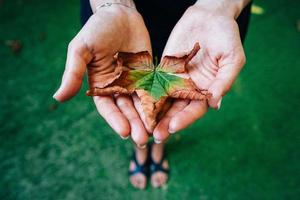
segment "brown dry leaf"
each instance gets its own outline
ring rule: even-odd
[[[48,105],[48,111],[51,112],[55,111],[58,107],[59,104],[55,102],[56,103],[52,103]]]
[[[9,48],[10,46],[10,49],[13,54],[17,54],[18,53],[22,50],[22,46],[23,46],[21,41],[19,40],[6,40],[5,42],[5,46],[6,44]]]
[[[206,100],[211,96],[204,90],[199,90],[194,84],[187,74],[186,67],[188,63],[196,54],[199,51],[200,47],[197,42],[191,52],[185,55],[179,57],[171,56],[165,56],[159,65],[155,66],[153,63],[151,55],[147,51],[135,53],[119,52],[116,56],[116,67],[108,73],[99,75],[93,77],[92,69],[88,69],[89,76],[90,90],[86,91],[88,96],[97,96],[117,94],[131,94],[135,92],[140,99],[144,114],[147,126],[153,129],[156,125],[158,119],[162,114],[163,108],[168,98],[178,98],[196,100]]]

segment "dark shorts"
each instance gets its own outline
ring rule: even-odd
[[[153,54],[155,56],[160,57],[163,51],[164,47],[171,32],[173,28],[177,22],[181,17],[187,8],[195,3],[195,0],[163,0],[165,1],[157,0],[153,0],[149,1],[145,0],[135,0],[136,7],[143,17],[149,32],[152,44]],[[245,38],[250,17],[250,13],[251,3],[243,9],[243,10],[237,20],[239,26],[240,34],[242,42],[243,42]],[[81,0],[81,21],[83,26],[85,23],[92,14],[92,11],[88,0]]]

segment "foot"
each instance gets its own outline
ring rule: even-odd
[[[152,161],[153,162],[157,164],[161,163],[161,160],[164,159],[161,165],[164,170],[169,170],[169,166],[168,162],[166,158],[163,158],[164,150],[164,144],[153,144],[151,149],[151,153]],[[168,173],[165,171],[158,170],[151,173],[151,183],[154,188],[160,187],[167,183],[168,177]]]
[[[139,189],[143,189],[146,187],[147,179],[146,174],[141,171],[141,172],[134,173],[128,177],[131,183],[135,188]],[[145,164],[147,160],[148,151],[148,147],[147,147],[143,149],[137,148],[135,148],[135,155],[137,163],[141,166],[145,165]],[[129,171],[132,172],[136,170],[138,166],[136,164],[134,160],[131,160],[130,163],[129,167]]]

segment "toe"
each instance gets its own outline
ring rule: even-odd
[[[139,179],[137,178],[136,182],[137,181],[136,187],[140,189],[141,189],[141,183]]]
[[[158,187],[162,186],[163,181],[164,177],[163,174],[160,173],[158,176]]]
[[[160,181],[160,186],[163,186],[165,183],[166,185],[167,179],[168,178],[166,174],[162,174]]]
[[[140,174],[140,176],[138,178],[138,188],[140,189],[144,189],[146,184],[146,180],[144,176]]]
[[[136,175],[132,175],[130,178],[130,181],[132,185],[136,188],[140,189],[144,189],[146,186],[146,177],[142,174],[134,174]]]
[[[146,181],[145,177],[142,177],[140,181],[140,189],[144,189],[146,185]]]
[[[156,187],[161,187],[163,185],[167,182],[168,176],[164,173],[160,172],[156,172],[156,173],[152,175],[151,179],[151,183],[153,187],[158,188]]]
[[[151,178],[151,182],[153,187],[155,188],[159,187],[159,179],[157,175],[157,173],[155,174],[153,174]]]
[[[136,180],[134,176],[132,177],[130,177],[130,181],[132,185],[136,188],[138,187],[137,181]]]

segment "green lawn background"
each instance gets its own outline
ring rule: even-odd
[[[243,200],[252,199],[300,199],[299,153],[300,113],[300,77],[300,34],[295,23],[300,19],[300,1],[290,0],[265,1],[259,0],[254,2],[266,11],[261,15],[253,15],[245,45],[247,63],[229,94],[223,99],[221,111],[211,111],[204,117],[188,128],[172,137],[167,146],[172,171],[170,180],[167,186],[161,189],[153,189],[149,187],[144,191],[138,191],[131,187],[127,179],[127,168],[132,149],[130,142],[121,140],[98,115],[90,98],[85,96],[86,84],[73,100],[64,104],[58,104],[51,98],[58,85],[63,71],[67,44],[80,28],[79,19],[79,1],[0,0],[0,86],[1,90],[0,109],[0,199],[6,200],[95,199],[190,199],[212,200],[239,199]],[[24,46],[19,54],[13,54],[5,42],[14,39],[20,40]]]

